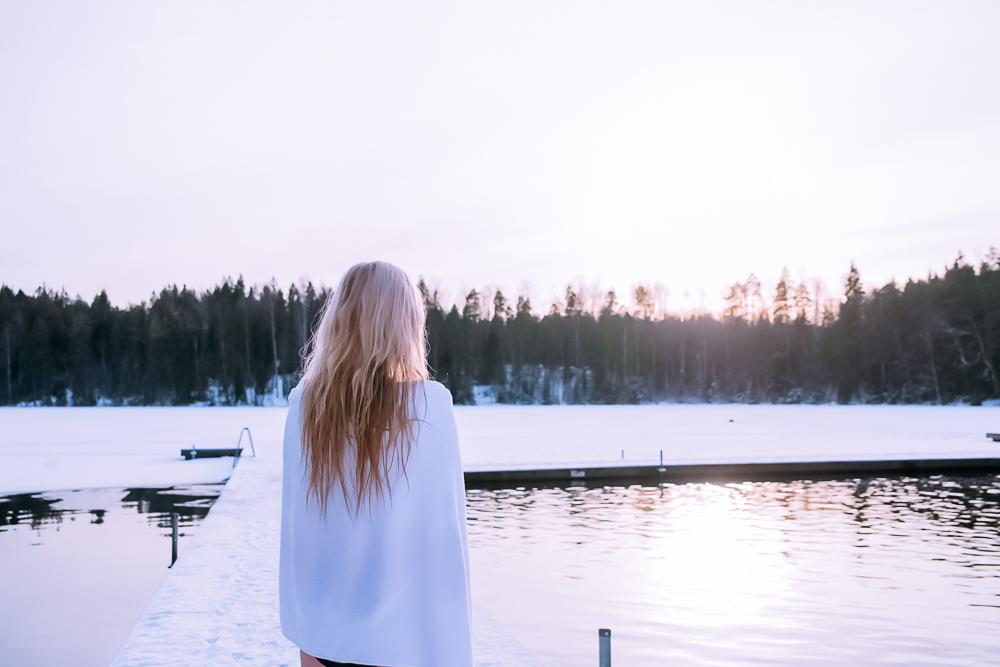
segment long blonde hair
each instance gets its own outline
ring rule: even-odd
[[[405,272],[388,262],[368,262],[351,266],[325,304],[320,324],[314,333],[303,373],[302,446],[307,463],[310,496],[314,495],[325,511],[331,488],[337,483],[356,511],[374,498],[381,499],[388,490],[388,476],[396,463],[403,473],[413,436],[409,407],[416,381],[427,379],[425,316],[422,300]]]

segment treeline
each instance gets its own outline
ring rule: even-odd
[[[772,295],[763,295],[756,277],[730,286],[721,318],[704,314],[680,316],[664,313],[656,288],[638,285],[625,306],[613,290],[596,296],[568,286],[562,300],[540,315],[527,298],[469,292],[461,305],[444,305],[431,287],[419,282],[428,313],[429,361],[435,377],[448,385],[458,403],[492,400],[509,403],[629,403],[658,400],[769,402],[977,403],[1000,399],[1000,255],[993,249],[977,267],[960,257],[942,274],[866,291],[853,264],[839,298],[826,299],[808,284],[793,284],[785,272]],[[40,287],[33,295],[0,286],[0,402],[11,404],[262,404],[282,400],[299,375],[302,352],[328,293],[305,283],[282,290],[275,285],[249,286],[240,278],[201,293],[171,285],[146,303],[119,309],[102,293],[89,302]]]

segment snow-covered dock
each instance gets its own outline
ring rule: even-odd
[[[182,541],[179,559],[143,614],[113,664],[120,667],[214,665],[298,665],[298,650],[283,636],[279,628],[277,578],[281,477],[280,441],[276,439],[258,444],[257,457],[242,457],[227,485],[194,537]],[[481,609],[475,608],[475,652],[479,666],[531,665],[537,662]]]

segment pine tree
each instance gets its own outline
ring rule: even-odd
[[[481,308],[480,295],[478,291],[474,289],[467,294],[462,313],[462,319],[472,322],[478,322],[481,318]]]
[[[837,385],[836,389],[838,401],[845,403],[853,399],[860,388],[863,371],[863,360],[861,335],[862,325],[862,310],[864,302],[864,294],[857,266],[852,262],[844,287],[844,296],[834,328],[837,365],[836,369]]]
[[[784,268],[778,283],[776,287],[772,310],[773,314],[773,320],[775,324],[787,324],[790,320],[789,294],[790,286],[790,279],[788,269]]]

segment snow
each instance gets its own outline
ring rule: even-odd
[[[167,408],[121,407],[65,408],[0,408],[0,493],[9,493],[109,487],[156,487],[217,482],[227,479],[232,472],[233,458],[184,460],[179,456],[181,447],[234,447],[242,425],[251,426],[255,437],[278,438],[285,409],[227,408]]]
[[[628,406],[461,406],[456,408],[466,468],[470,469],[658,463],[661,448],[667,464],[811,460],[989,457],[1000,456],[1000,445],[984,438],[986,431],[1000,432],[1000,407],[940,406],[848,406],[704,404],[660,404]],[[234,447],[241,427],[250,427],[258,446],[280,440],[286,408],[242,407],[100,408],[0,408],[0,493],[33,492],[58,489],[193,484],[223,481],[231,474],[232,458],[183,461],[179,455],[180,447]]]
[[[298,665],[298,650],[281,634],[278,617],[277,573],[279,541],[281,466],[280,438],[259,442],[257,458],[243,457],[220,497],[158,591],[112,665],[123,667],[209,665]],[[527,667],[537,662],[479,607],[474,609],[476,659],[479,666],[518,665]]]
[[[701,404],[660,404],[628,406],[514,406],[504,405],[458,408],[458,419],[466,469],[485,469],[566,466],[658,463],[661,449],[667,464],[998,457],[1000,446],[985,438],[986,431],[1000,431],[1000,409],[962,406],[877,406]]]
[[[472,389],[473,391],[473,401],[476,406],[497,404],[497,400],[495,387],[492,385],[474,385]]]

